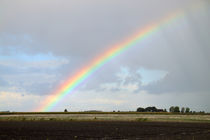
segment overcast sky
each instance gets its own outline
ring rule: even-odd
[[[129,110],[134,110],[138,107],[154,106],[167,109],[171,106],[189,107],[193,110],[198,111],[204,110],[210,113],[210,54],[210,27],[210,2],[206,0],[115,0],[45,0],[18,0],[12,1],[4,0],[0,0],[0,110],[21,111],[31,111],[36,108],[71,75],[79,70],[97,56],[101,54],[107,49],[127,39],[147,25],[158,21],[177,11],[182,11],[183,16],[166,25],[162,26],[159,31],[149,36],[110,61],[102,67],[74,91],[64,98],[52,111],[62,111],[66,108],[70,111],[97,110],[109,111],[116,110],[128,111]]]

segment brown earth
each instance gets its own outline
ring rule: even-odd
[[[46,139],[91,139],[151,139],[149,140],[158,139],[156,140],[163,139],[171,139],[208,140],[210,139],[210,123],[188,123],[166,122],[144,122],[108,121],[50,121],[0,121],[0,139]]]

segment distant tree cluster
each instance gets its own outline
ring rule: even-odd
[[[158,109],[154,106],[150,107],[143,108],[141,107],[137,108],[137,112],[167,112],[166,109]]]
[[[180,110],[179,106],[172,106],[169,108],[169,112],[176,113],[190,113],[190,108],[188,107],[184,108],[186,107],[182,107],[181,110]]]
[[[169,108],[169,112],[174,113],[182,113],[182,114],[186,113],[201,114],[205,114],[205,112],[203,111],[195,112],[197,111],[190,111],[192,110],[188,107],[181,107],[181,108],[178,106],[172,106]],[[137,108],[137,112],[167,112],[167,110],[165,109],[158,109],[154,106],[150,107],[145,107],[147,108],[139,107]]]
[[[189,107],[182,107],[180,110],[179,106],[172,106],[169,108],[169,112],[174,113],[191,113],[196,114],[194,113],[199,114],[203,114],[206,112],[202,111],[197,112],[195,111],[191,111]]]

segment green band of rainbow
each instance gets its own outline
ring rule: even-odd
[[[47,98],[43,103],[40,108],[36,109],[36,111],[49,111],[62,99],[67,95],[69,94],[98,69],[103,66],[103,65],[129,48],[133,46],[146,38],[152,34],[153,34],[159,30],[163,27],[180,18],[184,16],[184,12],[178,11],[157,22],[146,27],[142,29],[135,35],[131,37],[122,43],[112,47],[108,50],[103,53],[91,61],[91,63],[82,69],[74,75],[67,80],[58,90]]]

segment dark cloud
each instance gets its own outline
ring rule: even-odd
[[[185,4],[177,2],[170,2],[166,1],[158,2],[154,0],[148,1],[149,2],[136,0],[131,3],[128,1],[117,1],[113,2],[109,1],[102,1],[90,0],[89,2],[57,1],[48,1],[43,2],[37,1],[26,1],[22,0],[22,2],[15,2],[12,4],[2,0],[2,10],[1,15],[3,23],[1,23],[2,31],[7,36],[12,36],[12,39],[4,39],[3,46],[7,46],[16,43],[16,44],[21,44],[22,48],[20,48],[32,52],[52,52],[58,55],[68,55],[76,57],[86,57],[82,59],[91,58],[102,50],[109,46],[119,42],[131,35],[138,29],[151,22],[165,16],[169,12],[188,4],[187,1]],[[25,43],[28,41],[24,41],[24,46],[22,41],[25,35],[29,36],[31,41],[30,45]],[[162,8],[162,3],[165,3],[166,7]]]

